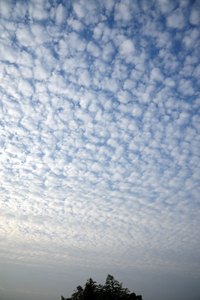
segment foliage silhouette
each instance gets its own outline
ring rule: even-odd
[[[102,286],[101,284],[97,285],[95,281],[91,278],[88,279],[84,287],[78,286],[70,298],[65,298],[61,295],[61,300],[142,300],[142,296],[141,295],[137,295],[134,293],[130,293],[129,289],[125,288],[122,287],[122,283],[119,283],[113,276],[108,274],[106,280],[105,284]]]

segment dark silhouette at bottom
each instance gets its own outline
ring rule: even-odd
[[[84,289],[82,286],[78,286],[70,298],[65,298],[61,295],[61,300],[143,300],[141,295],[137,295],[134,293],[130,293],[129,289],[125,288],[122,287],[122,283],[119,283],[112,275],[108,275],[106,279],[106,281],[104,285],[99,284],[98,286],[95,281],[94,282],[92,278],[88,279],[86,283]]]

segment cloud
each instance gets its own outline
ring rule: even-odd
[[[9,2],[12,2],[10,1],[7,2],[9,3],[5,3],[3,0],[0,4],[0,12],[2,17],[6,19],[9,19],[10,17],[11,12],[12,8],[12,7]]]
[[[191,24],[196,25],[200,24],[199,23],[200,16],[199,11],[199,7],[197,3],[196,7],[194,4],[191,10],[190,16],[189,20]]]
[[[175,5],[176,4],[172,1],[164,0],[160,0],[156,1],[158,2],[160,9],[162,12],[163,13],[168,13],[173,10],[173,9]]]
[[[20,80],[19,85],[19,91],[26,97],[30,97],[32,95],[33,91],[33,89],[28,81],[24,80]]]
[[[17,54],[16,49],[13,49],[12,47],[2,44],[0,46],[1,52],[1,56],[2,60],[9,61],[7,62],[14,63],[16,60]]]
[[[172,274],[186,274],[193,279],[198,277],[196,259],[199,246],[196,236],[198,235],[199,167],[200,102],[199,97],[199,37],[196,4],[161,0],[156,2],[143,1],[139,3],[128,1],[94,1],[54,2],[45,0],[35,1],[1,3],[0,37],[0,93],[1,97],[0,110],[0,148],[1,240],[1,260],[12,264],[38,266],[48,266],[53,269],[59,266],[59,270],[88,268],[103,271],[114,268],[126,272],[132,268],[138,273],[154,272],[162,275],[163,281]]]
[[[180,114],[178,121],[177,120],[178,125],[183,125],[188,122],[190,115],[188,113],[184,112]]]
[[[151,72],[150,79],[153,81],[159,81],[160,82],[161,80],[161,83],[164,79],[164,77],[161,73],[159,69],[160,68],[154,68]]]
[[[181,9],[179,9],[181,8],[177,9],[170,14],[167,18],[167,25],[170,27],[174,28],[181,29],[185,26],[184,17],[184,16]]]
[[[77,3],[74,3],[73,6],[73,8],[78,18],[83,18],[85,14],[84,15],[84,10],[81,4]]]
[[[28,7],[30,19],[34,19],[40,21],[47,19],[48,15],[48,14],[47,10],[45,6],[46,6],[46,1],[42,0],[38,0],[34,1],[30,1],[29,4],[29,9]],[[47,6],[48,8],[48,3]]]
[[[78,31],[82,29],[83,27],[81,22],[77,20],[75,20],[71,18],[71,19],[68,20],[68,24],[75,30]]]
[[[19,26],[16,32],[16,36],[18,40],[21,45],[27,47],[33,45],[33,37],[31,33],[29,28],[27,26],[23,25],[22,25],[20,26]]]
[[[122,41],[124,42],[120,45],[119,50],[120,55],[128,62],[131,62],[131,56],[134,52],[134,46],[133,42],[129,39],[128,39],[124,41]]]
[[[66,12],[64,6],[61,4],[59,4],[56,10],[56,22],[58,25],[63,23],[65,21],[66,17]]]
[[[118,100],[123,103],[128,103],[130,100],[131,99],[130,96],[129,92],[125,91],[120,91],[118,95]]]
[[[164,84],[168,85],[166,86],[171,86],[171,87],[175,86],[175,84],[174,80],[170,78],[167,78],[164,80]]]
[[[87,49],[93,56],[98,57],[100,54],[100,48],[92,42],[90,41],[87,46]]]
[[[123,3],[118,3],[120,4],[116,4],[115,9],[115,20],[118,21],[122,20],[123,21],[127,22],[131,20],[131,13],[129,7],[125,2],[125,4]]]
[[[190,80],[186,80],[182,79],[180,82],[179,90],[184,94],[187,95],[192,95],[194,94],[194,90],[192,86],[192,82]]]

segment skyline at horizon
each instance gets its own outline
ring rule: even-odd
[[[104,283],[107,274],[111,274],[132,292],[142,295],[144,300],[188,300],[200,300],[200,258],[199,252],[200,242],[200,15],[200,2],[187,0],[132,0],[82,0],[78,1],[50,0],[0,1],[0,270],[0,298],[7,300],[54,300],[60,296],[69,297],[77,285],[83,285],[89,277],[100,283]]]

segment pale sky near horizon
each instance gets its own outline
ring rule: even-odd
[[[77,285],[83,285],[90,276],[99,283],[104,284],[107,274],[111,274],[133,292],[143,295],[144,300],[200,300],[200,294],[200,92],[200,1],[180,0],[121,0],[94,0],[66,1],[48,0],[8,1],[0,0],[0,300],[56,300],[62,296],[69,297]]]

